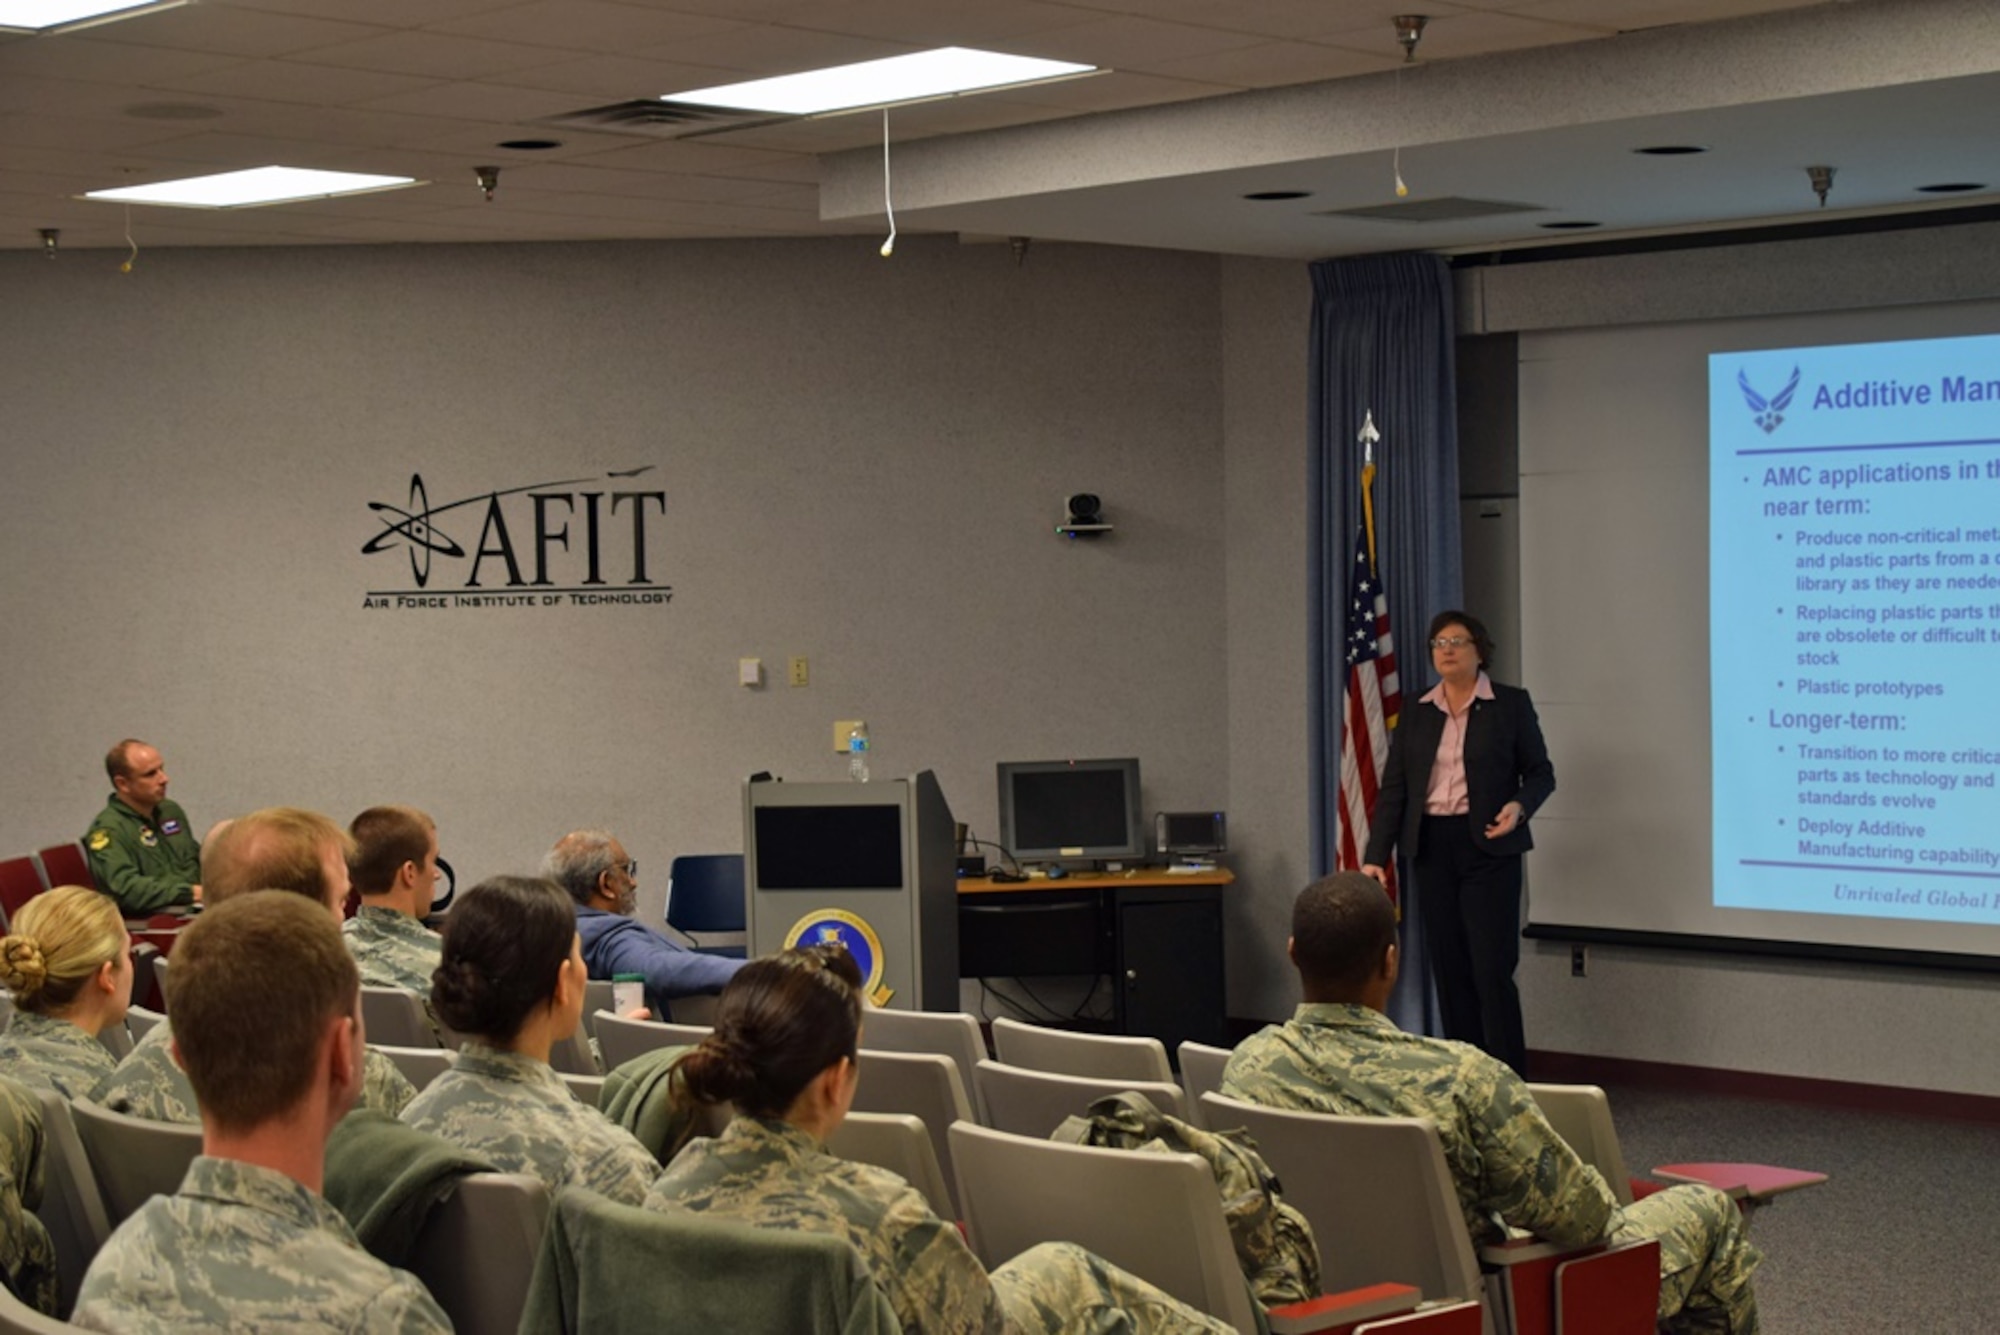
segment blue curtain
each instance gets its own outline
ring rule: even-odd
[[[1309,693],[1311,833],[1314,875],[1323,875],[1334,867],[1345,666],[1341,642],[1351,554],[1361,519],[1362,448],[1356,438],[1369,411],[1377,427],[1375,496],[1378,575],[1384,580],[1405,708],[1433,684],[1423,640],[1429,617],[1462,601],[1453,306],[1450,269],[1441,256],[1405,254],[1323,261],[1311,265],[1314,297],[1310,355],[1309,562]],[[1399,878],[1404,904],[1403,976],[1391,1015],[1408,1030],[1435,1032],[1435,1016],[1415,907],[1420,891],[1405,866]]]

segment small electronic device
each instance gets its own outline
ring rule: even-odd
[[[1137,860],[1145,855],[1145,831],[1141,814],[1139,763],[1130,758],[1062,761],[1001,762],[997,767],[1001,844],[1017,859],[1025,861]]]
[[[1172,869],[1212,870],[1215,866],[1214,855],[1227,850],[1225,812],[1157,812],[1154,824],[1155,845],[1161,854],[1173,856],[1179,860]]]

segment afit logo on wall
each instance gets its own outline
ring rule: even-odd
[[[534,607],[667,604],[672,586],[654,580],[649,564],[649,538],[658,539],[667,507],[664,490],[635,490],[631,480],[654,470],[648,465],[591,478],[568,479],[487,491],[432,505],[421,473],[411,476],[407,504],[369,502],[381,528],[360,548],[364,556],[400,551],[407,556],[410,587],[368,590],[363,608]],[[477,539],[463,541],[477,521]]]

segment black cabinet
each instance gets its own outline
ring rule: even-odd
[[[1126,889],[1117,895],[1111,907],[1116,917],[1114,980],[1118,1029],[1124,1034],[1158,1037],[1172,1054],[1182,1040],[1192,1040],[1214,1046],[1227,1046],[1221,891],[1217,886]]]

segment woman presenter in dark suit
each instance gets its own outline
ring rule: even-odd
[[[1394,733],[1373,815],[1362,871],[1385,883],[1391,852],[1399,846],[1415,868],[1418,904],[1447,1037],[1475,1043],[1525,1076],[1525,1038],[1514,974],[1519,955],[1522,855],[1533,846],[1526,821],[1556,788],[1554,774],[1528,691],[1491,682],[1483,668],[1494,647],[1482,623],[1455,609],[1433,617],[1427,638],[1440,683],[1404,711]]]

